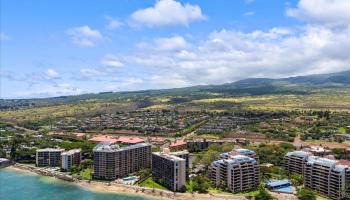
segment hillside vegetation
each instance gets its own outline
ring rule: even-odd
[[[219,85],[196,86],[192,87],[174,89],[156,90],[150,90],[131,92],[107,92],[96,94],[87,94],[81,95],[39,99],[0,99],[0,120],[16,122],[39,121],[68,117],[90,116],[102,113],[112,113],[117,111],[140,110],[159,110],[163,109],[188,111],[189,110],[224,111],[247,110],[318,110],[345,111],[350,111],[350,71],[338,73],[287,78],[281,79],[248,79],[227,84]]]

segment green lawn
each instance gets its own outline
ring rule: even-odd
[[[243,192],[235,193],[235,195],[242,196],[255,196],[259,191],[258,190],[254,190],[254,191],[247,192]]]
[[[168,189],[161,185],[155,182],[152,178],[153,177],[150,177],[148,178],[140,183],[139,182],[139,186],[151,188],[155,188],[164,190],[168,190]]]

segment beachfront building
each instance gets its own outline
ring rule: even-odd
[[[294,152],[289,152],[285,155],[284,159],[283,164],[286,170],[289,174],[294,173],[303,174],[304,170],[305,164],[310,156],[312,156],[312,154],[311,152],[301,151],[292,151]]]
[[[126,176],[131,173],[136,172],[142,169],[151,168],[151,145],[147,143],[140,143],[133,145],[127,146],[122,148],[116,145],[111,142],[102,142],[97,145],[93,150],[94,158],[94,168],[93,177],[98,179],[102,179],[113,180],[117,178],[121,178]]]
[[[61,154],[64,150],[65,149],[47,148],[45,149],[37,149],[36,152],[36,166],[39,167],[61,167]]]
[[[67,171],[69,171],[73,165],[78,166],[80,164],[81,160],[81,149],[74,149],[61,153],[61,168]]]
[[[305,164],[304,177],[304,183],[305,187],[310,189],[320,194],[328,197],[332,199],[340,199],[346,195],[350,195],[349,185],[350,183],[350,167],[348,166],[339,164],[338,161],[315,156],[310,156]]]
[[[188,180],[189,176],[189,152],[187,150],[183,150],[183,151],[172,152],[169,154],[185,159],[186,163],[185,168],[186,166],[186,180]]]
[[[187,171],[186,164],[186,159],[177,156],[172,153],[170,153],[169,149],[164,149],[163,152],[158,152],[152,153],[152,176],[155,181],[172,191],[181,191],[184,189],[186,182],[186,175]]]
[[[233,155],[225,159],[221,159],[213,162],[209,167],[208,174],[210,178],[216,187],[226,187],[234,193],[238,192],[247,191],[255,188],[259,185],[260,181],[259,176],[259,166],[257,161],[253,158],[243,155]]]

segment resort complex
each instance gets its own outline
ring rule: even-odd
[[[117,145],[110,142],[102,142],[97,145],[93,150],[94,157],[93,161],[94,165],[94,169],[93,176],[94,178],[111,180],[124,177],[131,173],[136,172],[142,169],[150,168],[151,164],[151,145],[146,143],[141,143],[128,146],[124,147],[120,147]]]
[[[255,188],[259,185],[260,181],[259,165],[257,161],[253,158],[243,155],[238,154],[232,155],[230,151],[229,155],[228,157],[227,153],[220,155],[221,159],[213,162],[209,167],[208,175],[216,187],[227,187],[233,193],[247,191]],[[233,150],[233,152],[242,152],[239,150]],[[248,151],[241,151],[246,153]],[[251,151],[249,154],[253,155]]]

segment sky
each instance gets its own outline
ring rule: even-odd
[[[226,83],[254,77],[276,78],[303,75],[338,72],[350,69],[350,0],[162,0],[49,0],[0,0],[0,98],[37,98],[114,91],[129,91],[151,89],[176,88],[197,85]]]

